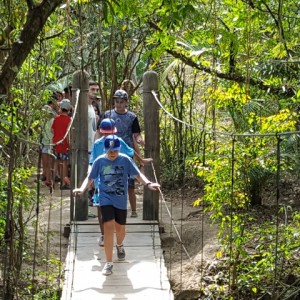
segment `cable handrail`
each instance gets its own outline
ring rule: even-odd
[[[192,261],[192,259],[186,248],[187,247],[185,247],[180,235],[173,218],[171,213],[167,205],[166,201],[162,192],[160,188],[159,189],[159,190],[162,200],[165,205],[167,212],[168,213],[172,223],[173,227],[175,230],[177,236],[186,254],[190,261]],[[155,180],[156,183],[158,183],[158,181],[154,166],[153,162],[151,162],[151,164]]]
[[[207,134],[214,134],[233,137],[256,137],[258,136],[263,137],[293,135],[300,135],[300,131],[275,132],[269,133],[234,133],[224,132],[213,130],[209,130],[186,122],[177,118],[170,113],[163,105],[159,100],[157,96],[157,92],[153,89],[151,92],[154,98],[157,103],[168,116],[176,121],[185,125],[186,126],[194,128],[206,133]],[[38,142],[26,139],[21,137],[17,134],[11,134],[15,137],[20,141],[29,144],[34,145],[39,147],[44,144]],[[74,118],[71,118],[71,122],[70,122],[65,135],[62,139],[55,143],[48,144],[51,146],[55,146],[62,143],[68,135],[73,124]],[[74,109],[74,116],[77,110],[80,90],[78,89],[74,92],[76,92],[76,101]],[[7,137],[12,135],[0,124],[0,131],[3,132]]]
[[[255,137],[256,136],[266,137],[275,136],[273,137],[280,136],[296,134],[300,134],[300,131],[277,132],[269,133],[230,133],[213,130],[208,130],[204,128],[199,127],[181,120],[172,115],[163,105],[159,100],[157,96],[156,90],[152,90],[151,92],[153,96],[157,103],[167,115],[176,121],[185,125],[186,126],[198,129],[208,134],[215,134],[227,136],[232,137],[244,137],[251,136]]]

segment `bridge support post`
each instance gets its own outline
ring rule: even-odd
[[[160,168],[160,155],[159,157],[160,150],[159,127],[159,106],[151,92],[153,91],[158,94],[158,76],[156,72],[152,71],[149,71],[143,74],[143,111],[144,121],[145,143],[145,157],[153,157],[153,162],[154,168],[157,179],[159,182]],[[144,187],[143,200],[143,220],[158,220],[159,204],[159,192],[150,190],[146,187]],[[155,181],[153,170],[151,164],[144,167],[146,177],[151,181]]]
[[[88,99],[87,101],[89,86],[89,74],[84,71],[79,70],[73,74],[72,91],[72,106],[74,107],[76,103],[76,93],[79,89],[79,98],[76,113],[73,117],[73,125],[71,131],[71,192],[70,215],[70,221],[84,221],[88,219],[88,199],[87,192],[80,196],[73,196],[72,191],[74,187],[79,187],[87,175],[88,165]]]

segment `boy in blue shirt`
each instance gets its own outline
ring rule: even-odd
[[[106,118],[101,121],[100,126],[100,132],[103,136],[96,140],[94,143],[90,157],[89,163],[91,167],[96,158],[105,153],[104,142],[107,135],[116,133],[117,129],[115,125],[115,121],[112,119]],[[101,235],[99,239],[99,246],[103,247],[104,243],[104,229],[102,221],[101,209],[99,205],[99,200],[98,189],[100,189],[95,182],[95,192],[93,196],[93,206],[97,206],[99,226],[100,226]],[[119,137],[120,142],[121,144],[120,153],[126,154],[127,156],[132,157],[134,156],[134,149],[130,147],[125,143],[123,139]],[[149,158],[145,159],[140,158],[143,163],[146,164],[148,163],[153,160]],[[131,209],[136,210],[136,207]]]
[[[102,272],[103,275],[112,275],[113,263],[112,258],[113,254],[114,234],[116,230],[117,252],[117,256],[120,261],[125,260],[125,251],[123,245],[123,241],[125,237],[125,228],[127,213],[128,180],[128,176],[134,177],[140,182],[152,190],[157,190],[160,186],[159,184],[150,182],[140,171],[132,159],[126,155],[120,153],[121,142],[117,136],[113,135],[108,135],[104,141],[104,146],[106,153],[98,157],[94,162],[87,178],[85,179],[80,188],[74,189],[72,192],[80,194],[84,192],[88,186],[95,181],[99,188],[99,197],[105,234],[104,243],[104,247],[106,259],[106,263]]]

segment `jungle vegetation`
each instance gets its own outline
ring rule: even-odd
[[[142,99],[142,77],[145,71],[154,69],[160,76],[160,101],[173,118],[161,111],[161,180],[166,188],[175,188],[192,183],[202,187],[195,205],[202,205],[220,227],[220,251],[215,255],[227,269],[217,281],[199,291],[203,299],[297,299],[300,290],[299,229],[300,216],[298,211],[300,191],[299,186],[299,93],[300,4],[293,0],[141,0],[137,1],[115,0],[5,0],[0,3],[0,212],[0,240],[2,252],[2,271],[1,276],[4,299],[51,299],[58,299],[59,289],[55,280],[44,289],[37,288],[35,280],[28,280],[32,274],[24,265],[33,259],[29,254],[31,245],[26,242],[27,226],[34,219],[37,200],[35,190],[28,187],[27,181],[36,171],[36,158],[39,150],[40,130],[44,118],[42,108],[53,92],[69,85],[76,70],[85,70],[100,86],[102,111],[110,107],[112,94],[124,79],[131,79],[136,85],[136,90],[132,97],[131,108],[141,115]],[[273,214],[259,224],[253,209],[266,205],[275,207]]]

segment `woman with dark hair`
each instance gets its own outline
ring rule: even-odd
[[[98,102],[95,100],[93,100],[92,103],[92,105],[95,111],[96,120],[96,124],[98,124],[100,119],[100,110]]]

